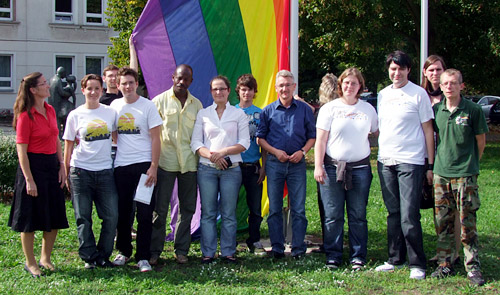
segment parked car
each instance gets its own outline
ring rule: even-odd
[[[372,93],[373,92],[365,92],[360,95],[360,99],[361,99],[369,103],[377,110],[377,95]]]
[[[500,101],[497,101],[491,108],[490,110],[489,117],[491,123],[500,123]]]
[[[496,96],[483,96],[478,102],[482,109],[486,119],[488,119],[490,114],[490,110],[493,105],[494,104],[499,101],[500,101],[500,97]]]

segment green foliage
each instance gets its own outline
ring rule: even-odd
[[[16,148],[16,140],[14,135],[7,135],[0,131],[0,191],[0,195],[13,192],[14,188],[14,184],[16,171],[18,164],[18,160]]]
[[[370,91],[375,92],[381,87],[390,84],[384,65],[385,57],[392,50],[400,49],[408,53],[413,59],[414,65],[410,74],[410,80],[419,83],[420,29],[420,1],[412,0],[401,1],[395,0],[300,0],[299,16],[300,20],[299,58],[300,84],[302,92],[314,94],[309,100],[316,99],[321,77],[327,72],[331,72],[338,76],[348,66],[357,66],[363,73]],[[444,0],[429,1],[429,54],[438,54],[444,57],[448,67],[455,67],[462,71],[469,93],[500,93],[500,86],[497,79],[500,74],[500,20],[498,16],[500,9],[500,1]]]
[[[119,33],[118,37],[111,38],[112,46],[108,48],[108,53],[114,64],[120,67],[123,66],[129,65],[129,45],[128,41],[130,36],[143,9],[147,2],[147,0],[109,0],[106,12],[108,24],[115,31]]]

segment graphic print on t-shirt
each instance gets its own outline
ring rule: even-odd
[[[119,119],[117,128],[118,134],[140,134],[140,128],[135,126],[135,120],[134,116],[130,113],[124,113]]]
[[[252,114],[246,114],[247,118],[249,122],[249,128],[250,140],[255,140],[256,138],[256,134],[258,126],[258,122],[260,119],[260,113],[256,112]]]
[[[87,131],[85,137],[85,141],[89,141],[105,140],[110,138],[111,134],[105,121],[99,119],[95,119],[91,121],[90,121],[87,126]]]

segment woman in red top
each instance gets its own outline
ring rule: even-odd
[[[16,176],[15,191],[8,224],[13,230],[21,233],[21,241],[26,260],[24,269],[34,277],[43,275],[40,267],[54,271],[54,266],[51,261],[51,254],[56,237],[58,229],[68,228],[63,190],[66,177],[58,134],[58,129],[55,110],[44,101],[50,95],[47,81],[40,72],[36,72],[25,76],[21,82],[14,106],[14,115],[13,126],[16,131],[16,139],[19,164]],[[43,231],[43,239],[40,261],[38,265],[34,253],[34,233],[37,229]]]

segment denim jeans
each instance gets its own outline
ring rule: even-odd
[[[247,205],[249,209],[248,223],[249,227],[248,231],[250,235],[246,241],[247,245],[251,246],[254,243],[260,241],[260,226],[263,219],[261,211],[262,194],[263,184],[257,184],[259,177],[259,173],[260,165],[256,166],[240,166],[242,174],[242,184],[245,188]]]
[[[216,225],[218,212],[220,211],[221,219],[220,252],[223,257],[229,256],[233,256],[236,250],[236,235],[237,229],[236,208],[241,182],[241,170],[239,166],[225,170],[221,170],[199,163],[197,176],[201,199],[201,249],[204,257],[214,257],[217,249],[217,227]],[[220,201],[217,200],[220,193]]]
[[[332,259],[340,263],[342,262],[344,223],[344,204],[347,209],[349,232],[350,261],[356,258],[366,263],[367,250],[368,230],[366,216],[366,210],[371,182],[373,177],[369,166],[352,169],[352,189],[345,190],[343,183],[336,180],[336,167],[333,165],[325,165],[327,176],[324,184],[320,184],[322,202],[324,206],[325,222],[325,238],[323,242],[324,249],[328,260]]]
[[[426,268],[426,259],[423,247],[423,243],[422,230],[420,220],[420,203],[422,195],[422,189],[424,178],[425,165],[419,165],[402,163],[400,164],[387,166],[379,162],[377,164],[383,198],[388,211],[387,222],[387,231],[389,263],[395,265],[400,265],[405,263],[407,253],[410,267]]]
[[[155,257],[159,257],[164,248],[166,233],[166,225],[167,215],[176,178],[178,182],[179,215],[176,224],[174,236],[174,253],[180,255],[187,255],[191,242],[191,221],[196,209],[197,193],[197,172],[188,172],[184,173],[178,172],[171,172],[158,168],[158,176],[157,189],[155,193],[155,209],[153,215],[153,223],[151,243],[151,255]]]
[[[84,261],[91,262],[100,259],[108,260],[112,253],[114,240],[118,219],[118,198],[112,169],[108,169],[99,171],[90,171],[80,168],[70,167],[70,177],[72,196],[72,201],[74,209],[79,242],[79,255]],[[94,202],[99,217],[102,221],[102,225],[99,240],[97,247],[92,227],[92,202]]]
[[[306,185],[306,164],[304,159],[297,163],[285,162],[281,162],[273,155],[269,154],[266,163],[266,168],[269,204],[269,215],[267,219],[271,243],[273,252],[284,253],[283,212],[283,194],[285,181],[288,189],[288,197],[290,201],[290,207],[292,219],[292,255],[294,256],[306,253],[307,247],[304,241],[308,222],[305,213]]]
[[[131,257],[133,249],[132,244],[131,228],[133,223],[133,204],[135,203],[136,207],[137,225],[136,250],[135,257],[136,261],[145,260],[149,260],[151,256],[150,248],[151,244],[152,222],[153,209],[156,203],[153,197],[149,205],[139,202],[134,201],[135,192],[140,179],[141,174],[145,174],[151,165],[150,161],[123,166],[114,168],[114,175],[119,199],[118,206],[118,221],[116,241],[116,247],[119,252],[127,257]]]

